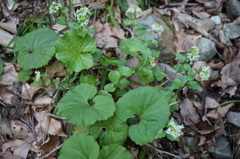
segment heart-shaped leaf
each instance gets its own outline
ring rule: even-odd
[[[125,94],[117,101],[116,106],[116,116],[121,120],[125,122],[127,121],[127,119],[134,121],[129,128],[129,135],[131,139],[139,145],[143,145],[148,143],[155,139],[155,137],[160,129],[164,128],[168,120],[170,113],[170,107],[167,102],[165,95],[160,93],[160,91],[156,88],[147,86],[145,87],[140,87],[134,90],[132,90]]]
[[[66,141],[65,141],[61,149],[59,158],[57,159],[97,159],[97,158],[99,154],[99,146],[93,137],[85,135],[86,134],[77,134],[72,136]]]
[[[113,100],[111,97],[100,95],[95,96],[97,92],[97,90],[95,86],[84,83],[82,83],[66,93],[64,97],[60,100],[57,106],[60,113],[59,114],[67,118],[69,122],[74,124],[81,125],[88,125],[93,124],[97,121],[104,120],[112,116],[115,110],[115,105]]]
[[[98,159],[132,159],[131,155],[130,154],[123,146],[115,144],[112,144],[108,146],[104,146],[100,151],[100,153]]]
[[[84,69],[88,69],[93,66],[93,58],[91,54],[89,54],[95,51],[96,51],[96,44],[94,38],[87,34],[87,35],[83,37],[78,35],[76,32],[68,32],[62,37],[58,40],[55,46],[56,50],[56,55],[57,59],[63,62],[69,71],[72,71],[79,72]]]
[[[16,40],[15,45],[14,51],[19,53],[18,54],[17,60],[20,67],[25,70],[42,67],[42,66],[46,65],[53,56],[55,52],[55,50],[54,45],[58,38],[58,36],[53,30],[46,28],[42,28],[35,30],[21,37]]]
[[[124,144],[122,143],[126,140],[128,133],[128,125],[124,122],[120,121],[117,117],[113,116],[107,120],[101,121],[96,123],[90,127],[90,133],[95,139],[99,138],[99,141],[101,146],[108,145],[113,143]]]

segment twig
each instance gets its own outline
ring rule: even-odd
[[[174,105],[178,103],[178,101],[174,102],[168,105],[170,106]]]
[[[48,153],[38,159],[44,159],[50,156],[55,152],[60,149],[63,145],[64,144],[62,144],[58,146],[53,149]]]
[[[66,120],[66,118],[64,117],[62,117],[49,113],[46,115],[59,119]]]
[[[182,5],[182,1],[181,3],[174,3],[165,5],[158,7],[161,9],[168,7],[176,7]],[[197,6],[200,4],[196,3],[186,3],[185,6],[191,6],[189,7],[193,6]]]
[[[161,87],[171,80],[172,80],[174,76],[179,72],[177,70],[171,77],[159,85],[158,87]]]
[[[179,159],[183,159],[182,158],[171,153],[161,150],[158,149],[148,144],[147,145],[147,146],[153,149],[154,149],[161,154],[165,154],[175,157]]]

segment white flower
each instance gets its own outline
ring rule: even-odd
[[[202,81],[205,81],[209,79],[211,72],[211,70],[209,66],[203,66],[201,69],[201,73],[200,71],[199,75]]]
[[[168,128],[165,132],[170,135],[174,137],[175,138],[177,138],[181,136],[182,134],[183,136],[183,132],[181,130],[185,127],[182,125],[177,125],[174,121],[170,121],[172,122],[169,122],[168,127],[167,125]]]
[[[138,7],[138,6],[134,6],[129,8],[127,8],[129,9],[125,12],[131,16],[138,17],[142,12],[141,8]]]
[[[62,6],[60,3],[52,2],[52,3],[49,8],[49,12],[50,14],[54,14],[58,13],[58,12]]]
[[[164,30],[163,26],[160,25],[156,23],[151,26],[153,32],[156,33],[161,34]]]
[[[78,22],[82,28],[83,27],[84,27],[88,25],[89,21],[89,13],[90,13],[87,7],[82,7],[84,8],[80,8],[80,9],[76,11],[76,15]]]
[[[151,57],[150,56],[149,61],[152,67],[156,66],[155,61],[155,57]]]
[[[195,47],[197,46],[192,46],[190,50],[188,51],[187,56],[187,57],[190,62],[190,64],[192,64],[194,60],[195,61],[199,59],[199,48]]]
[[[40,80],[41,74],[39,71],[35,71],[35,75],[36,79],[34,80],[39,81]]]
[[[79,16],[88,16],[89,12],[90,13],[88,8],[86,7],[82,7],[84,8],[80,8],[79,10],[76,11],[77,18]]]

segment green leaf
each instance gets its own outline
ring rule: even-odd
[[[108,75],[109,78],[112,83],[116,85],[119,81],[121,76],[119,71],[110,71]]]
[[[202,88],[197,81],[189,81],[187,85],[190,89],[202,91]]]
[[[180,63],[184,63],[186,59],[186,56],[185,56],[181,54],[175,53],[177,54],[175,54],[177,58]]]
[[[103,65],[105,66],[114,65],[126,65],[126,59],[124,58],[113,58],[106,56],[108,55],[102,54],[101,54],[99,62]]]
[[[150,54],[151,52],[149,48],[148,47],[147,43],[143,40],[136,38],[132,38],[128,39],[125,39],[121,40],[120,44],[120,48],[121,50],[124,54],[128,54],[132,56],[136,56],[140,54],[140,53],[145,54]]]
[[[137,28],[134,32],[134,34],[139,36],[140,35],[144,35],[146,33],[146,29],[144,28]]]
[[[126,139],[127,139],[128,131],[128,125],[120,120],[115,116],[112,117],[107,120],[101,121],[100,121],[94,124],[90,127],[90,135],[97,139],[99,138],[99,142],[101,146],[108,145],[114,143],[123,144]]]
[[[154,75],[157,81],[160,81],[164,78],[168,76],[163,72],[162,68],[158,67],[156,67],[152,70],[154,71]]]
[[[68,20],[64,17],[59,17],[57,18],[58,24],[63,25],[67,25],[67,22],[70,20]]]
[[[155,137],[155,139],[159,139],[165,137],[166,136],[166,132],[163,131],[163,129],[160,129]]]
[[[88,75],[90,74],[86,75],[80,77],[80,81],[83,83],[86,83],[92,85],[97,85],[99,83],[99,79],[96,77],[92,75]]]
[[[128,67],[124,66],[120,66],[119,69],[120,75],[123,76],[128,77],[132,75],[133,73],[133,71]]]
[[[76,134],[72,136],[66,141],[65,141],[60,151],[60,157],[59,155],[58,159],[97,159],[97,158],[99,154],[99,146],[92,136],[88,136],[84,134]]]
[[[3,67],[3,62],[1,58],[0,59],[0,76],[2,73],[4,68]]]
[[[80,36],[75,32],[68,32],[62,37],[58,40],[55,46],[56,50],[56,55],[57,59],[63,62],[69,71],[72,71],[79,72],[84,69],[88,69],[92,67],[93,65],[93,58],[90,52],[92,52],[96,51],[96,45],[95,41],[90,35],[86,35],[84,38]]]
[[[19,81],[24,82],[25,82],[31,78],[32,70],[23,70],[18,73],[18,77]]]
[[[113,84],[111,83],[108,84],[104,86],[104,90],[106,90],[108,92],[114,92],[115,90],[115,88]]]
[[[100,151],[100,153],[98,159],[132,159],[131,155],[130,154],[123,146],[115,144],[112,144],[108,146],[104,146]]]
[[[55,52],[54,43],[55,45],[57,38],[58,40],[58,36],[53,30],[46,28],[41,28],[36,30],[35,30],[21,37],[16,40],[15,45],[14,51],[19,53],[18,54],[17,60],[20,67],[24,70],[29,70],[34,68],[38,68],[43,66],[46,65],[53,56]]]
[[[39,81],[34,80],[34,83],[33,81],[32,86],[37,87],[43,86],[41,85],[43,84],[41,79],[37,80]]]
[[[132,90],[123,95],[116,103],[116,110],[115,115],[121,120],[125,122],[130,118],[137,116],[139,118],[140,122],[130,126],[129,129],[129,135],[131,139],[139,145],[143,145],[153,141],[159,130],[164,128],[168,120],[170,113],[170,108],[167,102],[166,97],[159,92],[157,88],[147,86],[145,87],[140,87],[134,90]]]
[[[96,121],[105,120],[113,115],[115,108],[114,102],[112,98],[106,96],[100,95],[95,96],[97,92],[97,90],[95,86],[83,83],[77,86],[71,90],[67,92],[64,96],[59,102],[57,106],[60,113],[57,113],[67,118],[69,122],[74,124],[81,125],[87,125],[94,124]]]
[[[129,26],[133,24],[133,21],[130,19],[123,19],[123,23],[125,26]]]
[[[131,82],[129,81],[125,78],[124,78],[122,79],[121,79],[117,85],[120,89],[123,89],[127,87]]]

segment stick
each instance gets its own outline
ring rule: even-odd
[[[148,144],[147,145],[147,146],[153,149],[154,149],[161,154],[165,154],[175,157],[179,159],[183,159],[182,158],[171,153],[161,150],[158,149]]]
[[[55,152],[60,149],[63,145],[64,144],[62,144],[58,146],[53,149],[48,153],[38,159],[44,159],[50,156]]]

